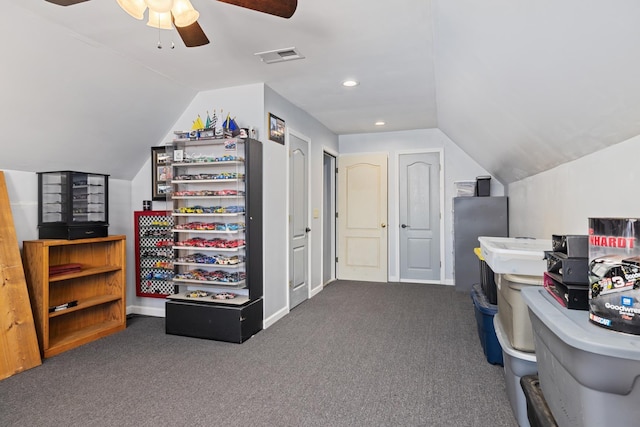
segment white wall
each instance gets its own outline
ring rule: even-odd
[[[269,278],[265,283],[265,289],[270,288],[272,298],[269,302],[265,300],[265,316],[267,327],[288,312],[288,222],[288,136],[284,146],[270,141],[265,134],[262,138],[265,143],[265,191],[264,196],[265,210],[265,237],[269,250],[276,248],[284,248],[283,252],[278,251],[279,256],[273,256],[265,271]],[[310,193],[311,213],[315,208],[322,212],[322,179],[323,147],[338,152],[338,137],[305,112],[292,104],[269,87],[265,87],[265,125],[268,111],[284,120],[288,130],[292,130],[310,140]],[[310,249],[311,261],[310,284],[312,295],[322,289],[322,266],[320,262],[322,250],[322,216],[311,220]]]
[[[142,210],[142,200],[151,200],[151,165],[150,154],[151,146],[160,146],[172,141],[174,137],[173,130],[190,130],[194,121],[199,114],[204,123],[208,111],[211,116],[216,109],[219,123],[228,114],[236,119],[237,124],[241,127],[252,127],[256,129],[259,140],[264,133],[264,84],[259,84],[250,85],[207,91],[198,93],[176,121],[162,140],[149,142],[149,159],[131,182],[131,204],[134,210]],[[128,305],[130,311],[142,314],[164,317],[165,311],[165,300],[160,298],[135,297],[135,281],[131,292]],[[152,210],[163,210],[172,209],[165,201],[152,201]],[[132,271],[135,267],[135,258],[132,251],[132,256],[127,259]],[[131,222],[133,227],[133,214],[130,212]],[[265,300],[270,298],[265,291]],[[219,116],[222,108],[224,117]]]
[[[550,239],[553,234],[588,234],[588,217],[617,217],[640,218],[640,199],[638,189],[640,181],[640,168],[638,162],[640,155],[640,135],[628,140],[539,174],[508,185],[508,191],[510,198],[510,235]]]
[[[223,109],[235,116],[240,127],[254,127],[257,132],[257,138],[263,142],[263,176],[264,270],[264,306],[265,326],[267,327],[288,313],[287,254],[287,168],[288,162],[287,147],[267,139],[267,113],[271,112],[285,121],[287,128],[293,129],[311,139],[311,198],[313,207],[320,206],[322,194],[322,147],[327,146],[337,152],[338,138],[313,118],[263,84],[244,86],[201,92],[193,100],[162,141],[156,141],[150,145],[163,145],[173,139],[172,130],[188,130],[199,113],[204,121],[208,112]],[[142,210],[142,201],[151,199],[151,167],[149,159],[132,181],[131,204],[134,210]],[[142,314],[164,316],[164,299],[137,297],[133,288],[129,301],[130,310]],[[312,259],[311,286],[317,288],[321,283],[321,267],[319,263],[321,248],[321,239],[312,239],[311,248]],[[168,210],[167,203],[154,201],[151,208],[155,210]],[[136,260],[131,256],[128,260],[133,269]]]
[[[21,248],[23,241],[38,239],[37,188],[37,173],[31,172],[4,170],[5,178],[18,242]],[[127,236],[127,262],[133,255],[132,210],[130,202],[131,198],[131,186],[129,181],[113,179],[109,178],[109,234],[116,235],[123,234]],[[127,268],[127,298],[135,294],[134,269]],[[100,173],[100,171],[82,171]]]
[[[478,176],[489,174],[465,153],[442,132],[437,129],[424,129],[407,131],[370,134],[342,135],[339,139],[339,154],[385,152],[389,154],[388,172],[389,180],[388,196],[389,210],[388,214],[389,232],[389,281],[399,281],[399,274],[397,270],[398,238],[399,225],[397,221],[398,194],[397,155],[405,152],[434,149],[443,151],[444,162],[443,166],[444,174],[444,181],[441,185],[441,191],[444,191],[444,206],[440,208],[444,217],[444,228],[442,235],[444,239],[445,283],[453,285],[453,246],[452,223],[452,199],[455,195],[454,181],[463,180],[473,180]],[[504,186],[499,182],[492,178],[491,183],[491,196],[504,196]]]

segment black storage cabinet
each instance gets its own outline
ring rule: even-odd
[[[166,312],[165,331],[170,334],[237,343],[243,342],[262,330],[263,320],[263,229],[262,206],[263,202],[262,183],[262,142],[248,138],[244,143],[245,181],[246,194],[245,199],[245,218],[246,226],[245,231],[247,250],[245,262],[247,286],[249,293],[249,301],[241,305],[232,305],[223,303],[180,300],[168,295],[165,307]]]
[[[166,304],[166,333],[170,334],[237,343],[242,343],[257,333],[262,330],[263,308],[262,299],[256,299],[243,306],[234,306],[199,302],[195,303],[189,302],[168,300]]]
[[[40,239],[71,239],[106,237],[108,233],[108,175],[102,174],[72,171],[51,171],[49,172],[37,172],[38,178],[38,226]]]

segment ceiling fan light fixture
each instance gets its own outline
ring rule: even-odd
[[[117,2],[123,10],[136,19],[143,20],[145,11],[147,7],[145,0],[117,0]]]
[[[173,6],[174,0],[144,0],[149,9],[155,11],[153,12],[162,13],[169,12]]]
[[[151,27],[156,28],[170,30],[173,28],[172,23],[172,19],[171,12],[158,13],[151,9],[149,9],[149,15],[147,25]]]
[[[175,0],[173,6],[171,10],[174,20],[174,24],[178,27],[185,27],[190,25],[197,21],[199,16],[199,12],[195,10],[189,0]]]

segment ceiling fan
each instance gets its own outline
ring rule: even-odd
[[[191,5],[188,0],[117,0],[121,7],[136,19],[143,19],[143,14],[146,8],[149,7],[149,13],[163,14],[170,13],[170,21],[161,24],[161,17],[157,16],[158,24],[152,23],[150,18],[150,25],[162,28],[171,28],[171,24],[175,25],[176,30],[187,47],[195,47],[208,44],[209,40],[197,21],[199,14]],[[222,2],[288,19],[295,13],[297,6],[297,0],[216,0]],[[51,3],[62,6],[68,6],[90,0],[45,0]],[[176,9],[178,4],[186,5],[187,12],[183,17]]]

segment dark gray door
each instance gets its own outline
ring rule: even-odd
[[[473,284],[480,283],[480,270],[479,259],[473,250],[481,245],[478,240],[478,236],[508,237],[508,197],[455,197],[453,201],[453,214],[454,220],[453,224],[454,238],[454,278],[456,291],[470,291]]]

